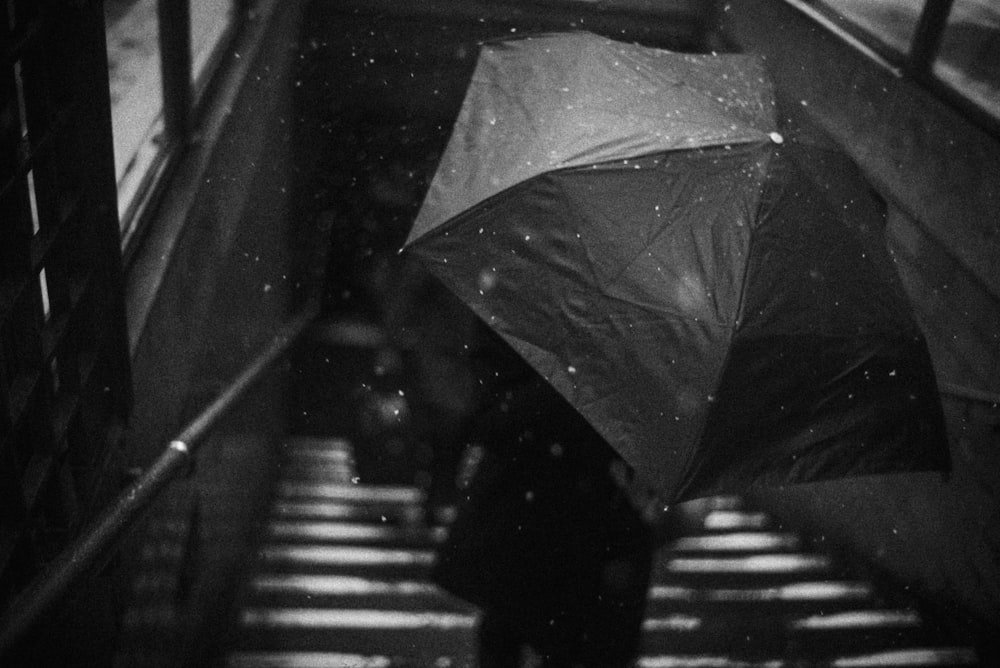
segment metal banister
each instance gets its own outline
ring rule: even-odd
[[[14,599],[0,616],[0,657],[10,650],[45,612],[83,575],[108,553],[119,537],[139,516],[146,507],[191,461],[197,447],[224,414],[263,376],[265,371],[284,356],[293,344],[315,319],[319,310],[318,300],[310,300],[302,311],[280,329],[271,341],[219,396],[180,432],[146,471],[132,484],[75,540],[61,551]]]
[[[1000,406],[1000,393],[983,390],[953,383],[943,382],[939,384],[939,391],[944,394],[969,401],[973,401],[985,404],[990,404],[994,406]]]

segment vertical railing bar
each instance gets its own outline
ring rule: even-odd
[[[915,30],[907,63],[907,67],[911,75],[920,78],[928,76],[930,72],[932,63],[939,49],[941,41],[954,0],[936,0],[925,3]]]
[[[158,0],[157,8],[159,31],[163,101],[164,127],[167,138],[171,141],[184,141],[187,135],[193,96],[192,83],[191,32],[190,9],[189,0]]]

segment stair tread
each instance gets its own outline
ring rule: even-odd
[[[317,543],[341,542],[355,544],[423,544],[428,546],[443,542],[447,532],[442,527],[427,527],[422,524],[401,525],[385,523],[375,524],[356,522],[323,521],[299,519],[295,520],[282,519],[269,522],[266,527],[265,532],[269,540],[300,541],[309,541]]]
[[[730,654],[705,653],[701,654],[664,653],[639,656],[635,668],[827,668],[834,666],[841,668],[881,668],[926,666],[936,668],[978,665],[978,658],[975,652],[968,648],[943,646],[939,647],[916,647],[904,649],[892,649],[869,652],[849,652],[839,654],[830,660],[811,661],[800,657],[787,658],[779,655],[768,655],[752,658],[745,658]]]
[[[299,498],[334,499],[343,501],[409,504],[417,505],[423,501],[423,494],[418,488],[410,486],[382,485],[366,485],[335,482],[308,482],[286,481],[279,484],[278,493],[281,498]]]
[[[300,651],[277,652],[273,651],[242,651],[230,655],[225,663],[228,668],[417,668],[418,664],[402,657],[394,657],[381,654],[360,654],[340,652]],[[458,668],[469,667],[473,664],[471,656],[441,656],[428,665],[446,668]]]
[[[438,546],[447,537],[447,524],[429,525],[423,511],[424,492],[405,485],[368,485],[355,478],[350,444],[342,439],[288,439],[281,476],[257,552],[257,567],[246,582],[237,625],[243,631],[226,660],[230,668],[342,666],[393,668],[412,666],[472,667],[479,611],[436,586],[429,579]],[[806,551],[799,535],[779,529],[768,514],[746,506],[742,498],[724,495],[696,502],[684,509],[685,528],[656,552],[636,668],[764,668],[838,666],[861,668],[878,665],[973,666],[976,653],[928,631],[919,613],[902,602],[887,603],[871,581],[851,575],[830,554]]]

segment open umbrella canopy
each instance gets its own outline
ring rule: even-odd
[[[866,243],[884,223],[879,209],[861,195],[867,190],[847,160],[822,149],[786,140],[776,130],[773,94],[762,64],[754,57],[680,54],[624,44],[583,32],[540,36],[484,46],[454,130],[406,246],[561,393],[647,482],[672,501],[762,485],[812,481],[850,475],[947,468],[948,456],[939,401],[926,347],[897,281],[880,261],[878,244]],[[834,187],[818,184],[809,167],[821,162],[837,167],[842,177]]]

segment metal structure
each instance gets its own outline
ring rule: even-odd
[[[274,337],[267,347],[228,385],[226,389],[176,436],[139,479],[127,489],[73,542],[56,557],[43,572],[36,576],[0,616],[0,656],[17,642],[70,588],[81,577],[98,564],[117,543],[118,539],[165,486],[186,470],[192,462],[195,450],[222,416],[254,385],[275,362],[282,358],[315,318],[318,310],[318,302],[312,301]]]
[[[0,600],[18,590],[75,535],[86,520],[120,487],[120,438],[131,400],[130,373],[125,331],[109,99],[108,76],[102,3],[94,0],[74,2],[7,0],[0,34],[3,62],[0,78],[0,412]]]

